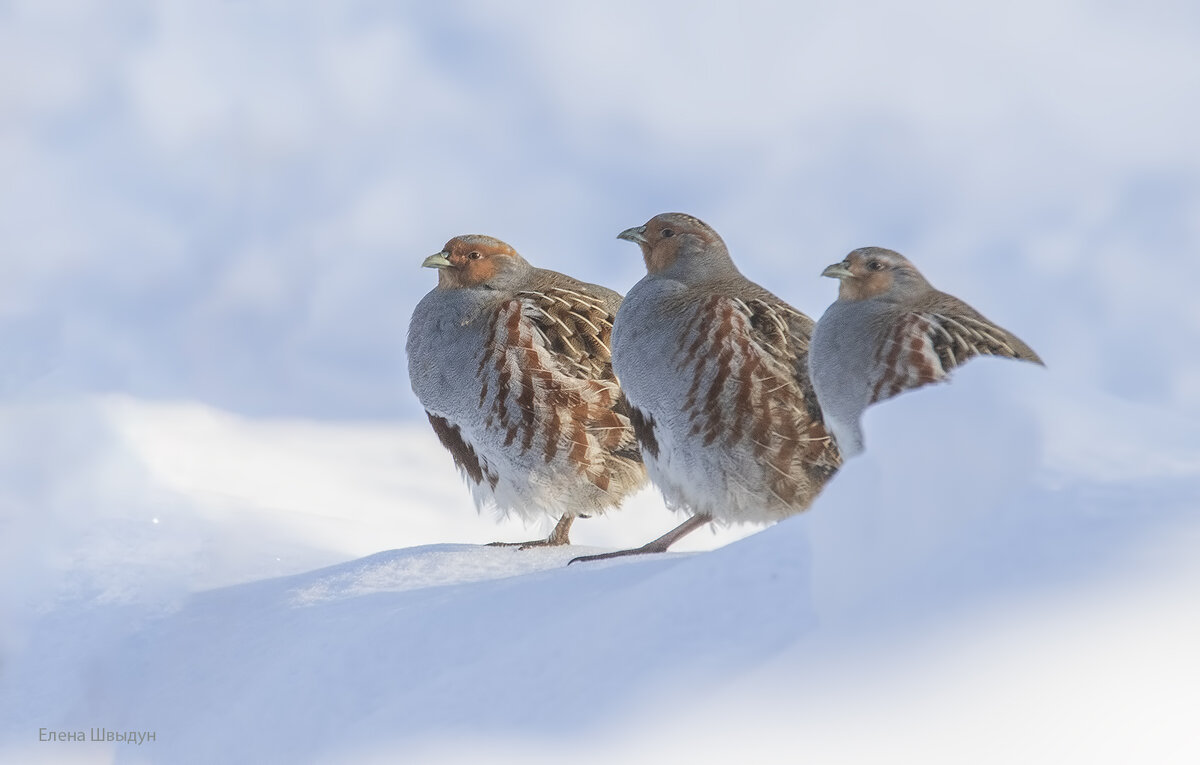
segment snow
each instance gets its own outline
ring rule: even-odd
[[[0,763],[380,762],[1200,762],[1200,607],[1200,305],[1189,275],[1200,245],[1200,103],[1197,98],[1196,10],[1185,3],[827,4],[543,3],[64,3],[18,0],[0,6],[0,133],[0,347]],[[1022,337],[1047,361],[1047,368],[978,359],[947,385],[900,396],[867,414],[867,453],[846,465],[808,513],[771,527],[696,532],[664,556],[566,567],[571,555],[644,543],[677,523],[651,488],[614,513],[575,524],[575,551],[484,547],[550,532],[479,513],[407,389],[401,344],[413,306],[432,283],[417,265],[452,235],[476,230],[505,238],[537,264],[626,291],[644,271],[636,250],[612,237],[662,210],[687,210],[716,226],[746,274],[814,317],[834,298],[819,269],[856,247],[877,243],[906,253],[932,281]],[[154,743],[39,742],[39,730],[155,731]]]
[[[1200,755],[1192,724],[1200,707],[1199,563],[1200,421],[1083,390],[1049,369],[983,359],[962,369],[952,384],[922,389],[870,410],[865,424],[869,451],[845,465],[809,512],[741,539],[750,529],[695,535],[693,546],[719,549],[566,566],[576,553],[641,542],[674,520],[650,491],[610,517],[579,522],[579,548],[518,550],[477,544],[530,531],[475,514],[450,462],[421,427],[248,420],[193,404],[150,404],[119,396],[94,399],[92,414],[117,451],[80,491],[94,497],[96,514],[77,513],[47,590],[10,580],[0,730],[0,760],[18,762],[514,762],[728,760],[860,762],[1187,761]],[[155,731],[157,740],[142,745],[38,742],[38,730],[86,730]],[[128,474],[109,487],[116,463]]]

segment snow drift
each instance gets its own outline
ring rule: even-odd
[[[103,480],[87,483],[98,512],[62,510],[70,528],[55,592],[37,591],[9,578],[8,601],[38,593],[12,612],[4,662],[2,754],[22,761],[227,762],[494,760],[653,760],[670,753],[719,760],[752,746],[755,760],[791,761],[802,751],[830,762],[907,758],[1004,762],[1057,752],[1091,762],[1198,753],[1184,709],[1196,707],[1200,617],[1193,604],[1200,571],[1190,552],[1200,535],[1200,423],[1088,392],[1048,371],[985,358],[962,369],[952,384],[921,389],[868,412],[868,452],[845,466],[809,512],[716,550],[565,567],[579,549],[521,551],[459,543],[465,534],[498,535],[489,518],[457,525],[468,500],[447,462],[420,431],[241,421],[197,409],[106,400],[94,410],[124,445],[122,462],[160,522],[143,524],[156,541],[129,538],[138,510],[114,510]],[[162,433],[209,434],[204,454],[265,452],[219,481],[217,465],[163,466],[164,448],[139,454],[156,426]],[[604,521],[611,546],[643,541],[646,514],[665,527],[671,521],[649,495]],[[86,730],[156,731],[155,741],[140,745],[38,742],[38,730]],[[444,542],[401,548],[387,515],[418,519]],[[313,492],[328,506],[341,488],[365,510],[314,521],[303,505]],[[247,498],[266,485],[290,486],[266,520]],[[308,571],[309,563],[353,545],[383,551]],[[218,556],[202,539],[239,540]]]

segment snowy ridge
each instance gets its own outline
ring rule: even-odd
[[[112,598],[113,565],[101,567],[110,586],[91,600],[67,597],[34,618],[5,666],[1,755],[33,762],[75,752],[101,762],[347,762],[512,760],[552,762],[566,751],[585,762],[654,760],[667,751],[718,762],[740,741],[760,741],[762,761],[791,761],[798,746],[821,754],[823,762],[880,761],[904,745],[925,761],[1005,761],[1062,750],[1074,761],[1117,762],[1152,750],[1169,757],[1198,754],[1184,710],[1198,703],[1200,616],[1192,606],[1200,572],[1191,553],[1200,538],[1195,499],[1200,496],[1200,424],[1143,406],[1080,393],[1044,370],[986,360],[963,369],[954,384],[916,391],[869,412],[867,454],[847,464],[810,512],[713,551],[565,567],[570,556],[590,549],[522,551],[463,544],[434,544],[380,552],[314,570],[175,597],[131,585]],[[139,747],[87,744],[76,751],[36,742],[38,728],[88,728],[157,730],[156,742]],[[169,420],[186,411],[123,401],[114,422]],[[412,498],[403,511],[435,525],[448,508]],[[450,470],[425,482],[469,504]],[[185,554],[158,567],[184,583],[195,569]],[[309,514],[277,508],[276,526],[310,523]],[[346,436],[340,469],[367,461]],[[253,439],[279,425],[243,423],[239,438]],[[1112,439],[1075,424],[1102,416]],[[867,720],[878,733],[872,739],[851,733]]]

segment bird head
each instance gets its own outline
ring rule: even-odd
[[[733,268],[725,243],[716,231],[699,219],[683,213],[663,213],[651,218],[646,224],[627,229],[619,234],[618,238],[637,243],[642,250],[648,274],[660,274],[668,271],[681,275],[702,273],[712,270]]]
[[[519,273],[530,266],[509,244],[492,237],[483,235],[463,235],[449,239],[442,251],[426,257],[421,266],[439,269],[439,287],[447,289],[499,286],[507,276]]]
[[[931,288],[929,284],[908,259],[895,251],[878,247],[863,247],[850,252],[843,261],[831,265],[824,269],[821,275],[840,280],[839,300],[855,301],[884,296],[900,298],[910,296]]]

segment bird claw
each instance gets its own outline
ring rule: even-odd
[[[538,547],[546,547],[567,544],[567,542],[556,542],[546,539],[541,539],[522,542],[495,542],[489,543],[485,546],[492,547],[514,547],[521,550]]]
[[[645,547],[606,553],[596,554],[576,557],[567,562],[568,566],[575,563],[595,561],[635,555],[659,553],[667,551],[665,548],[646,549],[650,546],[643,546]]]

